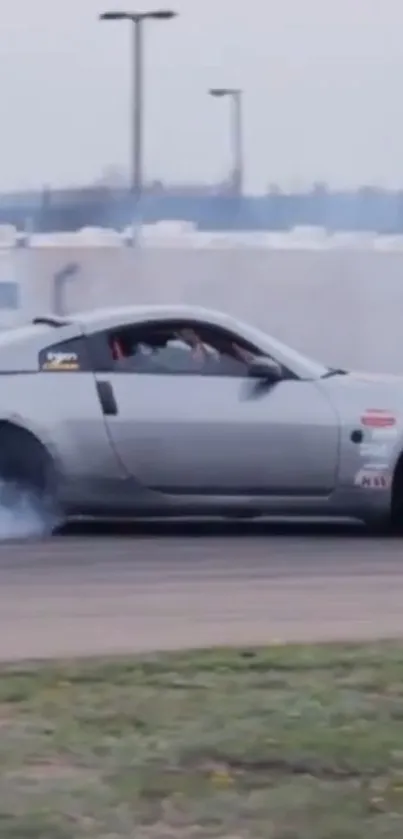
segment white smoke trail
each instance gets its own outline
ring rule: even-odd
[[[19,539],[39,539],[50,535],[59,522],[57,515],[39,498],[28,492],[12,488],[5,484],[0,482],[0,541]]]

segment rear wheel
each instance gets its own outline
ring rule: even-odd
[[[53,532],[60,522],[60,518],[56,502],[56,489],[55,472],[52,459],[45,448],[38,439],[29,432],[11,423],[3,422],[0,426],[0,539],[47,535]]]

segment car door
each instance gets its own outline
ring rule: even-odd
[[[142,368],[114,363],[96,376],[108,431],[115,451],[129,473],[145,487],[172,493],[236,494],[249,493],[285,495],[296,494],[326,495],[330,493],[335,485],[338,451],[338,427],[337,418],[327,398],[313,381],[283,380],[269,387],[248,378],[246,362],[233,369],[192,368],[176,361],[172,352],[171,367],[145,364]]]

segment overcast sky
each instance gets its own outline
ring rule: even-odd
[[[146,170],[149,177],[180,181],[222,179],[229,165],[228,102],[210,99],[205,92],[211,85],[242,86],[245,91],[245,145],[248,189],[258,192],[273,180],[285,186],[303,186],[313,180],[324,179],[335,185],[371,182],[403,186],[403,0],[191,0],[172,0],[172,7],[181,15],[171,23],[148,23],[146,37]],[[0,47],[2,72],[0,189],[95,180],[108,165],[126,166],[128,161],[130,84],[129,31],[125,24],[98,24],[97,14],[107,9],[135,8],[112,0],[105,4],[97,0],[13,0],[3,6],[0,21]],[[156,7],[150,0],[142,0],[141,10]]]

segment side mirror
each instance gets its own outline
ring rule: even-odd
[[[284,378],[283,372],[281,366],[273,360],[266,357],[258,357],[253,359],[248,368],[248,375],[250,378],[254,378],[271,383],[278,382]]]

